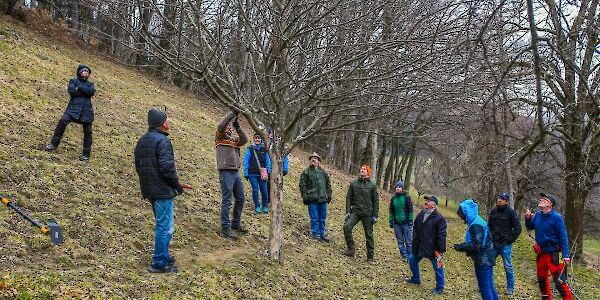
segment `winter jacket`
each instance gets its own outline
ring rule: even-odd
[[[412,223],[413,219],[413,205],[410,196],[406,192],[402,192],[402,193],[394,195],[390,201],[389,214],[389,220],[390,224],[394,223],[399,224]]]
[[[283,164],[282,169],[284,177],[287,174],[289,170],[289,158],[287,154],[283,159]]]
[[[353,213],[363,217],[378,217],[379,204],[377,188],[375,184],[368,178],[359,178],[351,183],[347,192],[346,199],[346,214]]]
[[[540,210],[530,219],[526,219],[525,224],[528,230],[535,230],[535,237],[536,243],[540,245],[543,253],[553,253],[560,250],[561,248],[564,258],[569,258],[569,243],[566,229],[564,221],[561,215],[553,209],[547,214],[543,214]]]
[[[320,167],[316,167],[310,166],[304,170],[300,177],[299,186],[304,205],[311,203],[316,203],[327,202],[331,201],[332,193],[330,181],[328,174]]]
[[[433,211],[426,220],[424,220],[425,212],[423,209],[415,219],[413,224],[412,254],[418,257],[435,258],[435,251],[439,251],[441,253],[446,253],[447,222],[445,218],[436,210]]]
[[[236,116],[233,112],[231,112],[224,117],[222,121],[218,124],[215,136],[217,167],[218,170],[237,170],[241,167],[240,154],[240,147],[244,145],[248,140],[246,135],[242,128],[238,124],[235,129],[238,135],[238,139],[235,139],[225,133],[225,131],[228,125]]]
[[[65,113],[78,122],[93,122],[94,118],[94,113],[91,98],[95,93],[95,88],[94,83],[82,77],[78,77],[79,71],[83,68],[90,68],[84,65],[80,65],[77,70],[77,77],[69,80],[68,89],[67,89],[70,96],[70,100],[66,109]]]
[[[151,129],[139,139],[134,152],[136,170],[138,174],[143,198],[152,200],[163,199],[172,199],[182,192],[178,178],[172,145],[170,141],[167,137],[168,134],[155,129]]]
[[[460,204],[459,209],[462,213],[458,213],[468,225],[465,235],[465,243],[455,245],[455,250],[467,253],[473,260],[475,267],[484,266],[494,266],[496,258],[491,236],[487,223],[478,213],[478,204],[470,199],[464,201]]]
[[[515,211],[508,204],[503,206],[498,206],[490,211],[488,221],[489,229],[491,233],[493,244],[496,249],[514,243],[522,231],[521,224]]]
[[[244,157],[244,177],[248,177],[251,175],[260,176],[260,166],[261,168],[267,168],[268,175],[271,173],[271,162],[270,157],[266,149],[263,144],[258,145],[254,144],[247,147]],[[261,163],[259,168],[259,166],[255,157],[255,152],[258,157],[258,161]]]

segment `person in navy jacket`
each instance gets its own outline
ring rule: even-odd
[[[537,255],[536,262],[538,283],[542,295],[542,299],[551,299],[552,296],[548,278],[548,273],[552,274],[555,285],[560,294],[563,299],[571,300],[573,297],[566,281],[566,269],[565,265],[570,262],[569,251],[569,243],[565,224],[561,215],[553,209],[556,205],[557,200],[555,196],[542,193],[538,206],[541,210],[534,214],[528,209],[525,215],[525,225],[528,230],[535,230],[535,237],[536,245],[533,247]],[[562,262],[559,256],[562,251]]]
[[[84,137],[83,140],[83,152],[80,161],[88,161],[91,153],[92,139],[92,123],[94,119],[94,113],[91,99],[95,93],[95,88],[94,83],[89,80],[91,69],[86,65],[78,65],[76,72],[76,78],[69,79],[68,92],[70,96],[70,101],[62,117],[59,121],[56,127],[51,141],[46,147],[47,152],[56,150],[60,143],[67,125],[72,122],[82,124]]]

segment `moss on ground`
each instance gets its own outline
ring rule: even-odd
[[[376,225],[376,265],[367,265],[362,228],[355,228],[358,256],[354,261],[341,255],[345,247],[342,231],[346,188],[352,177],[325,166],[333,175],[334,197],[330,209],[327,233],[334,239],[331,244],[316,243],[309,238],[306,208],[299,199],[297,184],[299,175],[306,163],[305,154],[298,152],[291,156],[291,172],[285,179],[285,229],[284,264],[271,263],[266,256],[269,220],[265,215],[256,216],[248,199],[243,220],[251,232],[236,243],[217,237],[220,196],[214,157],[213,141],[215,126],[223,112],[210,103],[81,49],[67,47],[24,28],[18,23],[0,16],[0,27],[23,37],[18,40],[7,35],[0,43],[0,192],[14,194],[19,205],[41,220],[54,217],[63,225],[65,242],[61,247],[55,247],[17,215],[0,207],[0,298],[17,299],[272,299],[432,299],[433,275],[427,263],[423,263],[423,283],[420,288],[404,284],[403,280],[409,273],[407,264],[401,261],[391,229],[387,228],[387,203],[382,199],[381,222]],[[178,275],[151,275],[146,272],[152,254],[153,222],[149,204],[140,198],[132,154],[136,140],[146,131],[146,112],[150,106],[167,106],[173,127],[171,136],[182,181],[195,187],[192,193],[176,199],[176,230],[172,247],[181,271]],[[66,84],[79,63],[89,63],[98,91],[94,99],[96,114],[92,160],[87,163],[78,162],[82,135],[80,126],[70,125],[58,152],[49,153],[42,151],[67,103]],[[446,294],[438,299],[478,299],[471,263],[464,255],[450,250],[446,256]],[[517,292],[513,299],[538,299],[531,241],[524,234],[515,245]],[[591,269],[579,268],[575,270],[577,292],[580,299],[589,299],[599,292],[600,275]],[[449,220],[449,245],[463,240],[464,226],[455,216],[456,207],[440,209]],[[503,272],[498,268],[496,274],[498,290],[504,292]]]

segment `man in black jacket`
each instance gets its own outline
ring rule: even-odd
[[[420,285],[420,280],[419,263],[421,259],[426,258],[430,260],[435,271],[436,287],[433,291],[434,294],[442,294],[444,287],[444,272],[443,265],[436,260],[441,259],[446,250],[446,244],[447,226],[446,219],[437,211],[438,199],[434,196],[425,196],[426,201],[421,211],[414,220],[413,229],[412,251],[409,255],[409,261],[412,277],[405,282]]]
[[[174,259],[169,252],[169,247],[174,231],[174,218],[173,209],[175,197],[183,193],[176,170],[173,149],[170,141],[167,136],[171,125],[165,113],[153,108],[148,113],[148,119],[149,131],[139,139],[134,153],[136,170],[138,174],[143,198],[151,201],[156,224],[153,261],[148,271],[152,273],[176,273],[177,269],[174,264]]]
[[[92,123],[94,119],[93,107],[91,102],[91,98],[95,93],[94,83],[88,80],[92,70],[86,65],[79,65],[76,71],[77,78],[70,79],[68,86],[68,92],[70,96],[70,101],[62,117],[59,121],[56,127],[51,141],[46,147],[46,151],[54,151],[58,147],[68,124],[74,122],[82,124],[84,136],[83,141],[83,152],[80,161],[88,161],[91,153],[92,139]]]
[[[488,223],[491,234],[496,256],[500,255],[502,258],[506,275],[507,287],[505,294],[511,296],[514,292],[514,274],[512,262],[512,244],[516,241],[522,230],[520,222],[516,213],[508,204],[510,200],[510,195],[506,192],[499,194],[497,201],[497,207],[491,210]]]

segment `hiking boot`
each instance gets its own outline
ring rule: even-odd
[[[261,214],[262,210],[261,207],[256,207],[255,210],[257,214]]]
[[[249,232],[248,231],[244,226],[240,225],[239,227],[232,227],[231,229],[241,234],[245,234]]]
[[[411,284],[420,285],[420,281],[416,281],[411,278],[406,278],[408,279],[403,280],[407,283]]]
[[[168,264],[164,266],[159,268],[152,265],[146,270],[151,273],[177,273],[178,271],[177,267],[175,265],[171,264]]]
[[[354,258],[355,252],[354,254],[354,250],[348,249],[344,251],[343,254],[344,255],[349,257]]]
[[[167,263],[170,265],[175,265],[176,260],[175,257],[171,256],[169,257],[171,258],[169,258]]]
[[[51,144],[47,144],[45,148],[46,151],[51,152],[57,149],[57,146],[54,146],[54,145],[50,143]]]
[[[263,207],[262,209],[263,213],[268,214],[269,208],[267,207]]]
[[[83,155],[78,159],[81,161],[87,161],[89,160],[89,156]]]
[[[375,258],[369,257],[371,258],[367,258],[367,263],[372,265],[375,264],[374,259]]]
[[[238,238],[237,234],[236,234],[230,229],[224,230],[226,229],[219,231],[218,235],[225,238],[233,240],[237,240]]]
[[[514,289],[507,289],[505,293],[505,295],[509,295],[509,296],[514,294]]]
[[[435,295],[439,295],[443,294],[443,289],[438,289],[436,288],[432,290],[432,293]]]
[[[323,235],[319,237],[319,240],[323,242],[329,243],[331,240],[324,235]]]

